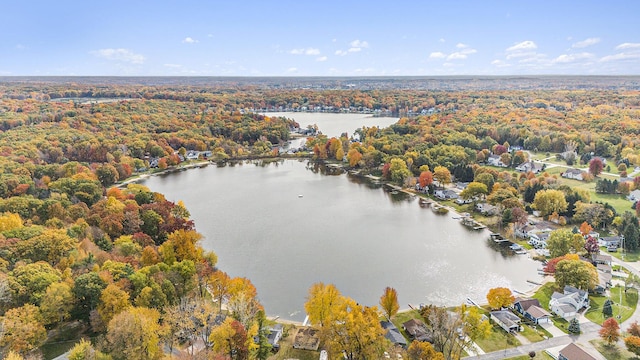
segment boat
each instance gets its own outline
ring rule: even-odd
[[[527,253],[526,249],[524,249],[521,245],[517,244],[513,243],[515,244],[510,245],[510,249],[514,251],[517,254],[525,254]]]
[[[302,198],[303,196],[304,195],[300,194],[299,193],[298,198]]]

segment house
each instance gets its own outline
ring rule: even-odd
[[[456,199],[458,198],[458,194],[452,190],[448,189],[439,189],[434,192],[434,196],[440,200],[445,200]]]
[[[420,320],[416,319],[412,319],[402,324],[404,330],[413,340],[422,341],[432,342],[432,338],[429,336],[429,332],[425,323]]]
[[[542,307],[538,299],[534,299],[516,298],[514,303],[513,308],[522,315],[536,324],[546,323],[550,323],[551,314],[542,308]]]
[[[278,349],[279,347],[278,341],[282,338],[283,334],[283,325],[281,324],[277,324],[275,325],[269,329],[269,334],[267,335],[267,339],[269,343],[272,347],[274,349]]]
[[[293,344],[293,348],[298,349],[317,351],[320,343],[319,330],[308,327],[299,328],[295,336]]]
[[[542,248],[546,248],[547,246],[547,241],[550,237],[550,233],[548,232],[535,232],[530,234],[528,244],[532,245],[535,249]]]
[[[498,311],[492,311],[490,315],[491,320],[492,320],[506,331],[511,332],[520,331],[520,317],[519,317],[508,310],[500,310]]]
[[[623,239],[621,236],[614,236],[610,237],[603,237],[598,239],[598,244],[599,246],[603,246],[609,248],[616,247],[616,248],[620,247]]]
[[[382,327],[385,331],[385,338],[392,342],[394,345],[399,346],[406,348],[408,344],[407,340],[404,337],[399,330],[392,322],[388,321],[381,321],[380,323]]]
[[[487,160],[487,164],[492,166],[501,167],[509,167],[501,161],[501,157],[497,155],[490,155]]]
[[[640,190],[632,190],[627,197],[627,199],[633,202],[640,200]]]
[[[519,238],[526,239],[530,238],[531,234],[537,229],[531,225],[526,224],[528,225],[525,225],[520,227],[516,227],[515,232],[515,236]]]
[[[455,203],[461,205],[465,204],[469,204],[473,202],[475,200],[471,198],[468,199],[458,198],[455,201]]]
[[[607,290],[611,287],[612,274],[610,272],[608,273],[604,271],[597,271],[598,275],[598,284],[595,286],[594,291],[599,294],[605,294]],[[608,266],[606,265],[597,265],[600,266]]]
[[[544,170],[544,165],[539,163],[535,163],[532,159],[531,161],[526,161],[519,165],[514,168],[518,171],[523,172],[531,172],[535,174],[537,174]]]
[[[496,215],[500,212],[499,211],[498,207],[491,205],[487,203],[480,203],[476,204],[475,209],[479,212],[484,215]]]
[[[588,293],[587,291],[578,289],[568,285],[563,289],[563,293],[553,292],[549,305],[551,311],[564,319],[568,319],[576,316],[579,310],[583,309],[589,305]]]
[[[583,171],[579,169],[571,168],[572,169],[568,169],[561,174],[562,177],[581,181],[583,180]]]
[[[610,255],[598,254],[594,254],[592,257],[593,262],[595,265],[602,264],[608,265],[611,266],[612,258]]]
[[[599,359],[593,356],[581,347],[573,343],[571,343],[559,351],[558,360],[597,360]]]
[[[199,156],[199,152],[191,150],[186,153],[186,159],[189,160],[197,160]]]

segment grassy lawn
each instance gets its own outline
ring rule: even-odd
[[[620,323],[628,319],[634,313],[638,299],[638,295],[637,291],[630,290],[625,293],[622,287],[615,287],[610,289],[611,299],[613,302],[613,315],[617,317],[619,313],[621,317],[618,321]],[[602,310],[604,303],[608,298],[604,296],[590,296],[591,307],[585,315],[587,319],[598,324],[602,324],[605,319],[602,313]],[[622,299],[622,304],[620,304],[620,299]]]
[[[627,199],[622,195],[616,194],[600,194],[593,191],[591,194],[591,201],[594,202],[599,201],[597,202],[609,203],[616,211],[620,216],[626,211],[634,212],[631,208],[632,202]]]
[[[608,252],[605,247],[603,251],[601,252],[605,253],[622,260],[626,262],[635,262],[640,260],[640,252],[629,252],[625,251],[624,253],[619,250],[615,252]],[[624,258],[623,260],[623,256],[624,254]]]
[[[546,334],[540,332],[536,329],[531,328],[530,326],[524,325],[523,326],[523,330],[520,334],[526,338],[532,343],[537,342],[544,340],[543,335],[547,336],[546,335]]]
[[[568,333],[569,322],[566,320],[558,316],[553,316],[555,317],[552,317],[553,324],[559,329],[565,333],[568,334],[569,332]]]
[[[515,338],[511,335],[507,334],[502,328],[497,325],[494,325],[489,336],[487,338],[478,340],[475,342],[486,352],[491,352],[501,350],[508,348],[519,346],[520,342]]]
[[[403,323],[408,321],[412,319],[416,319],[423,320],[418,310],[410,310],[408,311],[404,311],[399,313],[392,317],[392,322],[399,330],[402,335],[406,338],[409,343],[411,337],[403,330],[402,325]],[[386,318],[383,319],[386,320]]]
[[[606,345],[604,341],[597,339],[589,342],[608,360],[623,360],[640,359],[632,353],[621,347],[615,345],[611,346]]]
[[[533,296],[533,298],[538,299],[543,308],[548,309],[552,293],[557,290],[555,282],[548,282],[539,288]]]
[[[317,360],[320,355],[320,351],[314,351],[295,349],[292,346],[296,332],[293,326],[288,326],[284,327],[289,329],[285,332],[289,335],[283,338],[279,343],[280,347],[279,351],[268,358],[270,360],[298,359],[301,360]]]

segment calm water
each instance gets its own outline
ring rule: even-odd
[[[456,214],[438,215],[401,195],[392,195],[381,188],[345,174],[326,175],[305,161],[288,160],[266,165],[251,163],[222,167],[213,166],[149,178],[143,184],[175,201],[183,200],[190,211],[199,232],[204,235],[203,246],[216,252],[219,257],[218,267],[233,276],[246,276],[256,285],[260,299],[269,315],[298,320],[304,319],[303,306],[308,289],[315,282],[334,283],[342,293],[364,304],[376,306],[385,286],[397,288],[401,308],[422,303],[457,306],[469,297],[483,303],[487,292],[491,287],[503,286],[522,291],[530,289],[527,279],[538,280],[537,269],[540,265],[523,255],[517,256],[504,254],[492,248],[486,231],[471,231],[452,218]]]

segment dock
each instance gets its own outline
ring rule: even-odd
[[[463,225],[470,227],[475,230],[481,230],[486,228],[486,226],[485,225],[478,222],[470,216],[468,214],[467,216],[463,216],[460,218]]]
[[[501,235],[497,233],[491,233],[490,235],[491,241],[492,239],[495,243],[499,243],[499,244],[503,243],[510,242],[510,241],[506,239]]]

